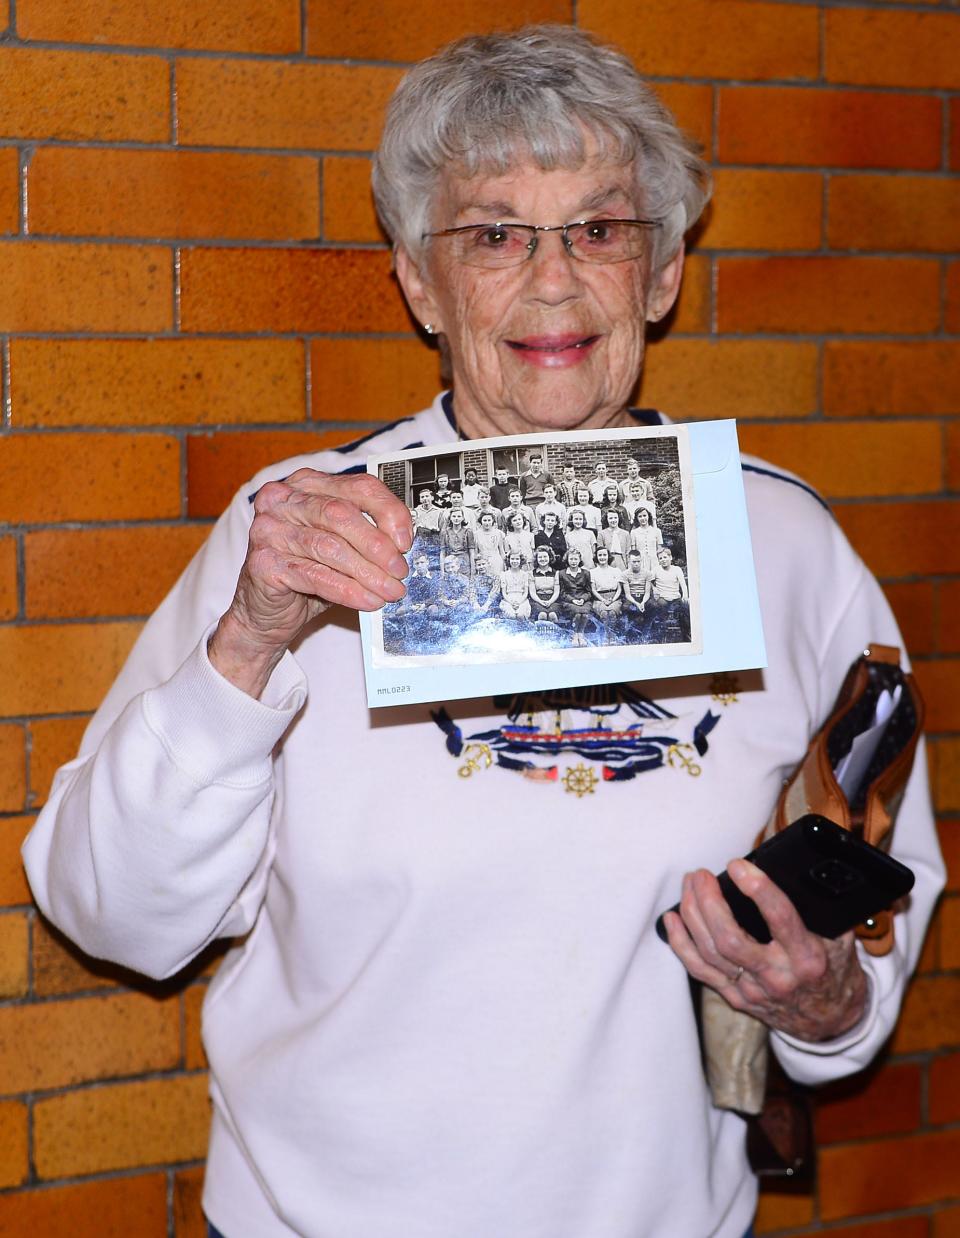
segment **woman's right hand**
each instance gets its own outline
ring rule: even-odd
[[[256,494],[247,552],[232,603],[209,641],[208,652],[212,665],[233,684],[258,699],[277,663],[304,626],[330,605],[341,604],[355,610],[371,611],[404,596],[408,565],[402,554],[410,549],[413,533],[410,511],[382,482],[368,474],[330,475],[303,468],[282,481],[266,483]]]

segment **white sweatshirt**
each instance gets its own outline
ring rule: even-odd
[[[351,447],[297,458],[265,470],[240,492],[143,634],[85,736],[79,757],[63,768],[23,851],[40,909],[85,950],[157,977],[172,975],[216,936],[244,936],[213,979],[203,1012],[214,1112],[204,1206],[228,1238],[739,1238],[752,1218],[756,1193],[738,1116],[712,1108],[704,1083],[686,972],[653,931],[657,914],[678,899],[682,873],[745,853],[830,707],[849,664],[869,641],[900,642],[879,589],[814,494],[780,471],[747,460],[745,477],[770,669],[737,675],[733,701],[709,677],[641,683],[574,701],[519,701],[512,723],[502,701],[453,702],[444,733],[426,705],[367,711],[355,614],[332,609],[284,656],[260,702],[221,679],[205,658],[206,637],[230,602],[245,551],[255,488],[305,465],[333,473],[363,467],[366,455],[455,438],[439,398],[430,409]],[[829,1080],[865,1066],[889,1034],[943,875],[920,755],[896,827],[893,852],[916,871],[916,887],[890,956],[864,959],[872,995],[865,1020],[839,1041],[814,1045],[773,1036],[783,1066],[802,1082]],[[642,716],[646,748],[586,755],[572,731],[632,725]],[[664,736],[677,740],[689,765],[654,764]],[[702,755],[693,747],[694,729],[709,713],[718,717]],[[620,781],[609,777],[650,751],[652,767]]]

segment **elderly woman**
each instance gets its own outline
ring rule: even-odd
[[[814,1082],[859,1069],[888,1037],[941,875],[919,760],[897,824],[896,851],[918,874],[891,956],[863,957],[849,935],[832,942],[807,934],[790,903],[751,866],[733,864],[732,877],[760,906],[774,937],[763,946],[736,928],[710,872],[747,850],[832,700],[849,662],[869,640],[899,641],[880,592],[814,495],[774,469],[745,470],[770,669],[746,680],[719,720],[710,677],[604,689],[604,703],[651,699],[649,733],[685,737],[701,717],[715,720],[698,778],[656,760],[613,779],[583,751],[582,733],[596,728],[597,689],[536,698],[366,710],[355,613],[402,597],[412,534],[410,511],[362,469],[366,453],[487,435],[635,426],[628,400],[642,367],[646,326],[669,313],[681,281],[684,237],[707,197],[703,165],[625,57],[574,29],[547,27],[460,41],[409,72],[390,105],[375,171],[376,204],[394,240],[397,275],[411,310],[447,352],[453,388],[418,416],[354,445],[278,463],[244,487],[146,629],[25,845],[29,876],[41,909],[86,950],[158,977],[173,975],[215,938],[235,939],[204,1004],[214,1114],[203,1206],[225,1238],[492,1238],[742,1238],[757,1198],[738,1114],[711,1108],[702,1075],[688,972],[770,1026],[779,1059],[798,1078]],[[554,718],[546,765],[494,755],[492,737],[536,735],[534,710]],[[681,915],[667,915],[671,952],[652,929],[682,888]]]

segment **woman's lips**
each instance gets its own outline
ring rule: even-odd
[[[601,336],[571,333],[532,336],[506,341],[508,346],[529,363],[544,368],[563,368],[579,364],[587,358]]]

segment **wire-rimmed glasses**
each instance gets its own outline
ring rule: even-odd
[[[659,227],[662,221],[639,219],[603,219],[577,220],[563,225],[547,226],[513,223],[474,224],[424,233],[422,239],[449,238],[457,260],[467,265],[487,269],[503,268],[520,265],[535,253],[541,233],[559,232],[566,251],[574,259],[591,263],[615,263],[639,259],[645,251],[645,232],[649,229]]]

